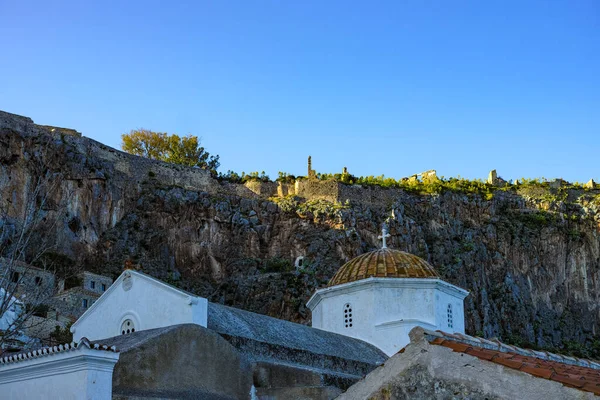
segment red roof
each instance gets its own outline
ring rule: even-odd
[[[460,334],[451,334],[440,331],[426,331],[426,336],[430,344],[443,346],[451,349],[456,352],[468,354],[475,357],[502,365],[506,367],[522,371],[537,377],[559,382],[567,386],[600,395],[600,364],[592,361],[545,352],[530,350],[504,344],[498,341],[493,341]]]

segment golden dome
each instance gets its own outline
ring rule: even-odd
[[[343,265],[328,283],[329,287],[372,277],[391,278],[439,278],[439,276],[431,265],[421,258],[406,252],[385,248],[369,252],[361,255],[349,261]]]

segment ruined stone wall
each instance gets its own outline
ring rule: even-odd
[[[268,198],[277,195],[278,189],[278,184],[275,182],[265,182],[258,180],[250,180],[246,182],[245,181],[244,186],[257,195],[263,198]]]
[[[326,200],[334,203],[338,201],[339,189],[339,183],[333,180],[302,179],[295,181],[295,195],[311,200]]]
[[[295,184],[279,182],[277,188],[277,193],[278,197],[283,197],[296,195]]]
[[[178,186],[187,189],[208,191],[215,194],[221,190],[218,181],[214,180],[209,171],[200,168],[168,163],[137,156],[120,151],[88,138],[79,139],[67,138],[70,144],[77,148],[81,153],[92,155],[110,165],[115,172],[119,172],[130,179],[135,184],[139,184],[151,182],[155,184],[169,186]]]

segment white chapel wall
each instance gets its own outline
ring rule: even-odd
[[[436,294],[435,311],[436,309],[436,329],[451,333],[465,333],[464,310],[464,297],[459,293],[447,292],[439,290]],[[448,323],[448,305],[451,305],[451,324]]]
[[[389,355],[394,354],[410,342],[408,334],[414,327],[419,326],[429,329],[464,333],[464,311],[463,300],[466,292],[456,289],[451,285],[437,279],[407,278],[398,279],[382,278],[383,279],[372,278],[322,290],[318,296],[321,300],[314,306],[312,323],[313,327],[364,340],[376,346]],[[352,327],[345,328],[344,317],[344,304],[352,304]],[[448,326],[447,304],[451,304],[452,312],[452,327]]]
[[[313,313],[312,327],[368,341],[372,340],[370,327],[373,325],[373,309],[375,304],[372,291],[368,290],[348,290],[335,296],[327,297],[321,301]],[[349,321],[346,328],[345,307],[347,303],[351,306],[352,322]]]
[[[0,364],[0,398],[15,400],[43,400],[50,399],[73,400],[110,400],[112,396],[112,377],[113,369],[119,357],[119,353],[87,348],[79,348],[71,350],[39,356],[33,358]]]
[[[97,302],[91,309],[87,312],[73,325],[72,329],[74,340],[78,341],[83,337],[93,340],[97,340],[117,336],[127,329],[138,331],[186,323],[192,323],[207,327],[207,299],[189,295],[168,286],[161,282],[134,272],[130,272],[130,278],[121,276]]]

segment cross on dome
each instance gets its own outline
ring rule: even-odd
[[[387,247],[386,238],[390,237],[391,235],[388,233],[386,225],[383,225],[382,230],[382,235],[378,236],[378,239],[382,239],[382,249],[386,249]]]

